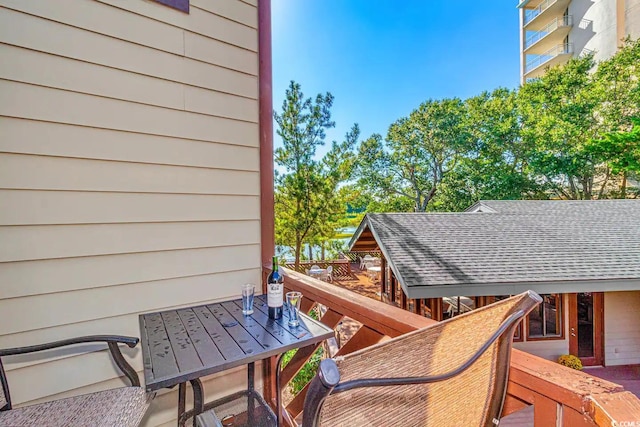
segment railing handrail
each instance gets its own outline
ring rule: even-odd
[[[569,53],[573,53],[573,43],[564,43],[555,46],[547,51],[543,53],[536,56],[536,58],[528,62],[525,67],[525,71],[527,73],[549,61],[557,56],[561,54]]]
[[[525,18],[524,23],[525,25],[529,23],[534,19],[545,11],[549,7],[555,3],[560,0],[544,0],[538,7],[531,9],[525,9]]]
[[[572,15],[564,15],[564,16],[555,18],[555,19],[540,30],[536,32],[526,39],[525,44],[525,49],[527,49],[555,30],[562,27],[568,27],[572,26]]]
[[[433,324],[435,321],[398,308],[389,304],[366,297],[343,288],[310,277],[283,267],[285,287],[300,290],[312,300],[329,307],[354,320],[366,325],[382,334],[394,337]]]
[[[549,425],[556,425],[556,416],[561,416],[564,424],[579,427],[596,425],[601,426],[624,425],[620,422],[636,422],[640,417],[640,399],[617,384],[593,377],[530,354],[513,349],[512,354],[507,395],[503,416],[516,411],[530,404],[534,404],[534,411],[540,410],[545,420],[551,420]],[[380,333],[393,337],[433,324],[434,321],[388,304],[368,298],[345,289],[309,277],[285,268],[285,287],[301,291],[310,300],[323,305],[343,316],[347,316]],[[562,405],[562,411],[556,410],[557,405]],[[357,346],[351,346],[350,350],[358,350]]]

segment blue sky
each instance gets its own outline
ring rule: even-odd
[[[327,141],[341,139],[354,122],[360,125],[362,139],[378,132],[385,135],[389,125],[399,118],[407,115],[424,100],[451,97],[466,98],[500,86],[515,88],[519,82],[519,47],[517,2],[505,0],[475,1],[461,0],[272,0],[273,86],[274,110],[279,112],[290,80],[299,82],[306,97],[314,96],[320,92],[331,92],[335,98],[332,113],[337,127],[327,133]],[[276,134],[274,141],[277,147],[280,143]]]

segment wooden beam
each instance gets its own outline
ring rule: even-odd
[[[558,407],[559,404],[555,401],[545,396],[539,394],[535,394],[534,409],[534,427],[548,427],[557,425]]]
[[[421,315],[421,299],[413,299],[413,312],[416,314]]]
[[[334,357],[341,356],[377,343],[385,336],[365,325],[363,325],[352,338],[347,341],[339,350]]]
[[[298,350],[281,372],[281,383],[283,387],[291,381],[322,343],[317,344],[319,345],[305,347]],[[342,315],[332,310],[328,310],[322,317],[320,321],[327,326],[334,329],[344,317]]]
[[[386,260],[384,256],[382,256],[381,259],[381,272],[380,279],[381,301],[383,297],[383,296],[387,291],[387,264]]]
[[[592,394],[589,398],[589,404],[588,411],[591,418],[595,421],[598,426],[621,426],[625,425],[634,426],[640,425],[640,400],[632,393],[628,391],[623,391],[616,393],[612,393]],[[629,424],[621,424],[625,422]]]
[[[310,277],[286,268],[282,268],[285,274],[285,288],[300,290],[304,297],[319,304],[326,306],[383,334],[393,337],[433,324],[432,320],[404,311],[400,311],[395,307],[336,286]]]
[[[390,300],[393,304],[396,300],[396,297],[397,281],[392,271],[391,276],[390,296]]]
[[[432,320],[441,321],[443,318],[442,299],[440,298],[429,298],[428,300],[428,304],[431,312]]]

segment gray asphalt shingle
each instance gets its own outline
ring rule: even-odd
[[[523,282],[544,282],[622,279],[640,279],[640,200],[608,200],[604,201],[493,201],[479,202],[495,211],[494,213],[402,213],[368,214],[365,220],[372,230],[401,282],[407,287],[476,284],[493,284]]]

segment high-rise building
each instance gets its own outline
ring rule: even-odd
[[[522,0],[518,4],[520,20],[521,82],[541,76],[548,66],[553,66],[565,63],[572,57],[595,51],[595,59],[599,61],[610,57],[616,52],[623,38],[629,35],[634,39],[640,37],[640,0]]]

